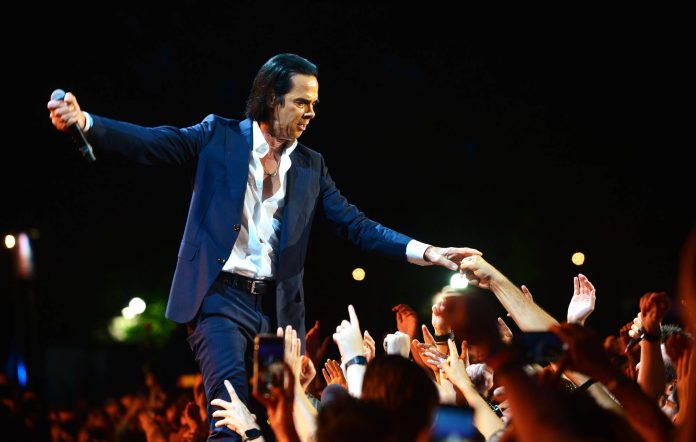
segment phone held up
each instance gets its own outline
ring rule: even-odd
[[[284,338],[271,334],[260,334],[255,337],[254,344],[253,382],[252,387],[254,393],[266,397],[270,397],[271,388],[275,386],[282,386],[284,378]]]
[[[557,335],[551,332],[525,332],[523,333],[515,334],[513,338],[513,344],[517,345],[522,349],[525,359],[529,362],[543,364],[557,361],[561,357],[565,350],[565,344]]]

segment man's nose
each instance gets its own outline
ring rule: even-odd
[[[313,119],[315,116],[316,115],[315,112],[313,105],[309,104],[305,113],[304,112],[304,117],[309,119]]]

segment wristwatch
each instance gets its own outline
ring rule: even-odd
[[[248,430],[247,430],[242,437],[242,442],[250,441],[253,440],[257,439],[262,436],[262,433],[260,429],[256,428],[252,428]]]
[[[359,355],[358,355],[349,360],[345,363],[345,367],[346,371],[351,365],[357,364],[362,365],[367,365],[367,360],[365,356]]]

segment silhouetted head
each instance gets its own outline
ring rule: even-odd
[[[361,399],[369,403],[375,403],[384,407],[390,415],[392,424],[392,432],[397,432],[401,435],[399,440],[415,440],[419,433],[430,428],[439,399],[437,388],[422,368],[410,361],[398,355],[382,355],[377,357],[368,364],[363,381],[363,387]]]

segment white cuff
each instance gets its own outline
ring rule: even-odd
[[[85,114],[86,120],[85,127],[83,130],[83,132],[87,132],[92,126],[93,124],[93,120],[92,116],[88,113],[83,111],[84,116]]]
[[[408,262],[422,266],[432,265],[432,263],[428,262],[424,259],[424,254],[427,248],[431,246],[431,245],[420,242],[416,240],[411,240],[407,245],[406,250],[406,254]]]

